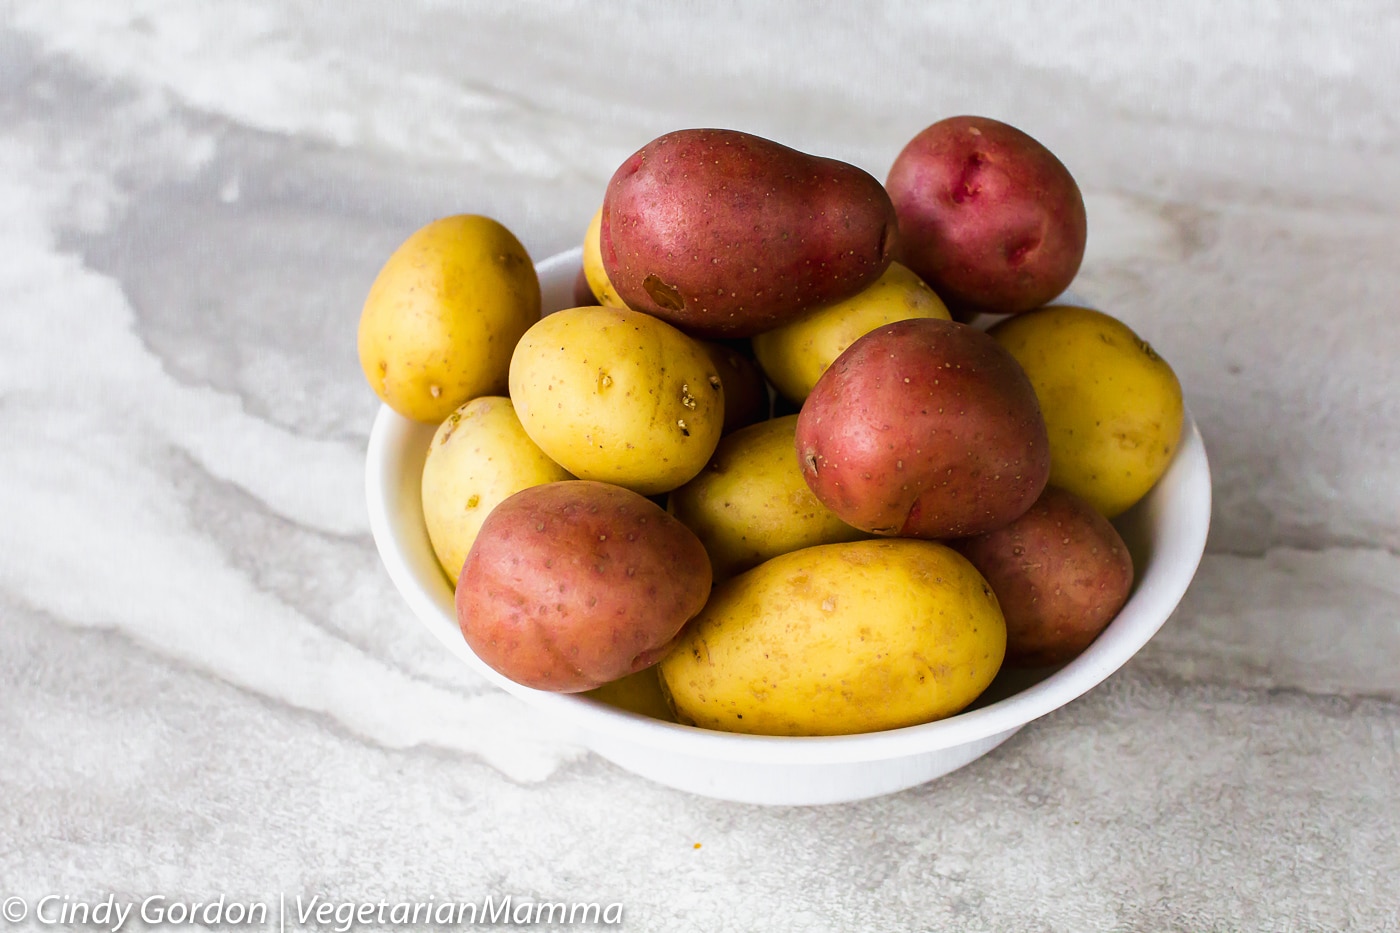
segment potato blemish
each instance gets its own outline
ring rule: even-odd
[[[643,281],[643,288],[658,306],[671,311],[679,311],[684,310],[685,304],[683,297],[675,287],[665,282],[654,274],[648,274]]]

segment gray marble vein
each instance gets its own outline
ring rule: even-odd
[[[621,901],[633,930],[1400,930],[1400,520],[1400,20],[1387,2],[1130,5],[920,4],[371,3],[0,0],[0,896],[330,896],[344,899],[526,897]],[[1069,165],[1086,193],[1091,240],[1077,289],[1135,326],[1176,367],[1213,459],[1216,511],[1210,547],[1191,592],[1158,638],[1107,683],[958,773],[901,795],[825,809],[761,809],[699,799],[646,783],[581,750],[566,731],[475,677],[418,627],[377,563],[362,501],[364,445],[376,402],[358,373],[353,327],[377,265],[415,227],[464,210],[499,217],[538,258],[576,244],[617,162],[658,133],[685,125],[732,125],[884,172],[906,139],[933,119],[963,111],[1001,117],[1039,136]]]

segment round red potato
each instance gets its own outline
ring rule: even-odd
[[[936,122],[913,138],[895,160],[886,186],[897,211],[903,259],[951,308],[963,312],[1014,313],[1039,307],[1062,292],[1074,278],[1082,261],[1086,240],[1086,215],[1080,190],[1064,165],[1036,139],[1007,124],[981,117],[959,116]]]
[[[804,477],[817,498],[848,524],[875,534],[947,539],[997,529],[1022,514],[1044,490],[1050,467],[1047,431],[1033,388],[1017,361],[985,333],[955,322],[936,319],[912,319],[884,326],[856,340],[824,373],[805,402],[797,423],[796,446]]]
[[[998,530],[961,540],[953,544],[987,580],[1000,603],[1007,625],[1006,664],[1025,667],[1052,665],[1069,661],[1083,651],[1114,618],[1128,597],[1135,576],[1131,556],[1115,528],[1086,501],[1057,487],[1049,487],[1024,515]]]
[[[616,171],[606,189],[601,217],[600,249],[607,276],[627,306],[658,316],[691,335],[707,337],[745,337],[775,327],[802,314],[806,309],[852,296],[880,277],[892,259],[897,222],[891,201],[879,181],[854,165],[803,153],[764,138],[732,130],[690,128],[660,136],[627,159]]]
[[[646,498],[620,487],[594,481],[564,481],[528,488],[504,500],[485,520],[463,567],[456,590],[456,614],[466,642],[485,663],[516,682],[542,690],[570,692],[589,690],[647,667],[665,655],[682,626],[704,606],[713,580],[705,548],[689,529]]]

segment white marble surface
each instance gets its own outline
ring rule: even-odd
[[[1400,22],[1391,3],[1217,3],[1048,5],[562,4],[0,0],[0,896],[168,897],[521,898],[622,901],[627,930],[1400,930],[1400,163]],[[352,337],[361,299],[381,260],[414,227],[446,212],[488,212],[515,230],[537,258],[576,243],[615,164],[657,133],[685,125],[732,125],[884,172],[905,139],[934,119],[961,111],[999,116],[1039,136],[1073,169],[1087,195],[1091,246],[1078,287],[1137,327],[1176,366],[1213,456],[1217,509],[1210,550],[1185,604],[1141,656],[1091,695],[1033,725],[975,765],[919,790],[865,803],[811,810],[758,809],[697,799],[647,784],[583,752],[528,710],[473,677],[417,627],[377,564],[361,500],[362,456],[375,401],[358,373]]]

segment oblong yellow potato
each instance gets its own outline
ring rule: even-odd
[[[421,482],[421,497],[427,533],[439,562],[454,584],[482,523],[493,508],[513,494],[528,487],[574,478],[564,469],[548,458],[524,432],[508,397],[486,396],[471,400],[448,416],[435,433],[424,465]]]
[[[716,579],[725,579],[779,555],[806,547],[859,539],[869,536],[845,523],[818,500],[802,476],[795,449],[796,414],[751,425],[722,438],[706,469],[685,485],[669,494],[668,510],[696,533],[709,554]]]
[[[364,375],[379,398],[400,414],[413,420],[438,423],[471,397],[501,393],[506,387],[508,366],[516,341],[540,316],[542,291],[529,255],[514,235],[497,221],[477,215],[458,215],[434,221],[411,235],[388,259],[369,290],[359,323],[358,352]]]
[[[1173,369],[1125,324],[1102,312],[1072,306],[1052,306],[1011,317],[988,332],[1021,363],[1035,390],[1049,433],[1051,457],[1050,484],[1079,495],[1110,519],[1120,514],[1141,499],[1165,472],[1179,444],[1184,417],[1182,389]]]
[[[587,229],[583,244],[582,266],[586,280],[595,298],[601,306],[620,308],[628,307],[618,295],[608,277],[602,261],[600,245],[600,231],[602,211],[600,207],[593,217]]]
[[[552,459],[579,478],[612,483],[646,495],[666,492],[688,481],[706,465],[722,433],[725,394],[715,365],[697,341],[655,317],[626,309],[589,307],[564,310],[544,317],[521,338],[510,366],[510,394],[525,432]]]
[[[756,357],[775,388],[787,398],[800,404],[807,396],[820,377],[838,356],[860,337],[886,324],[914,318],[933,318],[950,319],[949,311],[934,291],[909,269],[896,262],[891,264],[878,280],[852,297],[813,310],[791,323],[753,337],[752,342]]]
[[[994,594],[970,563],[949,548],[936,542],[908,539],[882,539],[814,547],[782,555],[720,585],[659,667],[662,683],[680,720],[706,728],[766,735],[837,735],[890,729],[932,721],[962,710],[987,688],[999,669],[1005,653],[1006,625]]]

